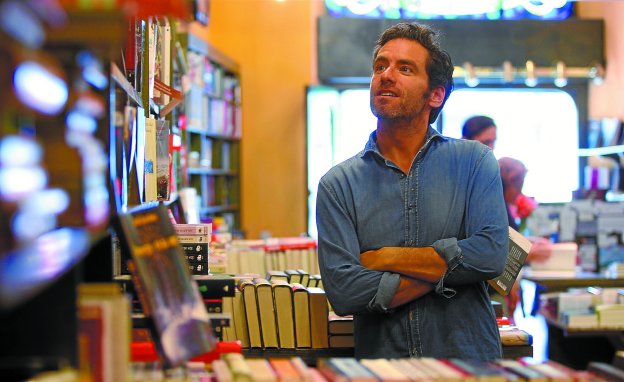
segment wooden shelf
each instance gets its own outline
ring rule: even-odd
[[[188,167],[187,171],[189,175],[200,175],[223,176],[238,176],[238,172],[230,170],[216,169],[205,167]]]

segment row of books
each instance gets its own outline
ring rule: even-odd
[[[602,288],[591,287],[587,288],[572,288],[565,292],[546,293],[541,296],[541,308],[545,316],[558,321],[569,329],[619,329],[624,328],[624,289],[618,288]]]
[[[223,311],[231,314],[234,325],[224,329],[223,339],[227,341],[236,340],[241,342],[243,348],[281,348],[285,349],[306,348],[329,348],[328,329],[329,305],[324,290],[318,287],[306,287],[301,284],[295,283],[290,284],[285,281],[277,279],[269,281],[265,278],[255,277],[251,278],[243,277],[238,280],[235,297],[223,297]]]
[[[192,85],[187,95],[186,108],[188,123],[192,130],[227,137],[240,138],[242,135],[242,112],[241,107],[238,103],[225,99],[208,97],[202,89]]]
[[[303,270],[311,274],[319,274],[317,250],[317,245],[314,239],[302,237],[285,237],[283,238],[273,238],[265,240],[234,240],[226,245],[221,247],[210,265],[212,273],[241,274],[251,273],[263,275],[270,271],[277,270],[296,269]]]
[[[389,359],[357,359],[350,357],[338,357],[322,358],[318,360],[316,367],[308,367],[299,357],[283,358],[246,358],[237,353],[229,353],[212,363],[212,379],[218,382],[226,381],[287,382],[400,382],[427,381],[431,382],[442,381],[448,382],[473,381],[504,382],[511,381],[607,381],[620,380],[624,371],[610,364],[595,362],[590,363],[587,371],[576,370],[557,362],[548,360],[540,363],[532,363],[522,360],[501,360],[489,362],[465,359],[411,358]]]

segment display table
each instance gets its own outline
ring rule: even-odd
[[[539,308],[533,312],[544,318],[547,324],[548,358],[577,369],[585,369],[590,361],[611,362],[616,350],[624,348],[624,331],[616,329],[608,330],[601,328],[581,329],[569,328],[565,326],[555,318],[551,317]],[[522,274],[523,293],[527,293],[525,287],[526,283],[532,284],[532,288],[536,291],[533,297],[533,305],[537,308],[539,304],[539,294],[549,292],[563,292],[571,288],[599,287],[606,288],[624,288],[624,278],[607,278],[595,273],[585,272],[578,272],[574,274],[549,272],[535,272],[527,271]],[[522,295],[525,306],[530,305],[531,296]]]
[[[339,357],[354,357],[354,348],[328,348],[326,349],[243,349],[242,352],[247,358],[290,357],[301,357],[305,363],[310,366],[316,366],[316,362],[318,358]],[[531,345],[503,345],[503,358],[508,359],[515,359],[525,357],[531,357],[533,354],[533,349]]]

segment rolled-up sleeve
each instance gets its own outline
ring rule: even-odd
[[[374,312],[389,312],[388,307],[399,285],[399,275],[390,273],[370,270],[362,266],[360,262],[360,247],[356,232],[353,208],[349,206],[349,193],[343,188],[330,184],[326,179],[322,179],[319,185],[317,197],[316,214],[318,233],[318,247],[319,265],[324,287],[328,298],[335,312],[340,315],[355,314],[364,314]]]
[[[506,209],[504,201],[498,163],[490,149],[484,148],[481,160],[474,174],[465,213],[465,226],[466,238],[460,240],[454,239],[444,239],[434,243],[434,249],[447,260],[448,269],[438,287],[441,292],[443,285],[452,287],[492,279],[503,272],[508,250],[508,225]]]

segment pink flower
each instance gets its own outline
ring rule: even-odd
[[[537,206],[538,204],[533,198],[520,194],[515,198],[514,204],[516,207],[516,213],[519,218],[525,218],[529,216]]]

